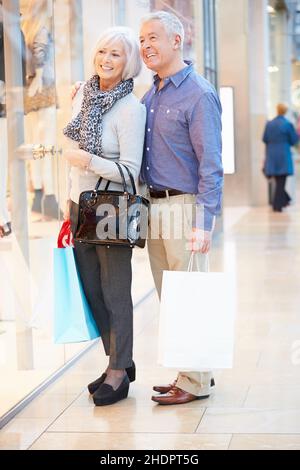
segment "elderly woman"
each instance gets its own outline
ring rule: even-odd
[[[104,178],[100,189],[105,188],[107,181],[112,181],[110,189],[118,190],[122,189],[120,173],[115,162],[124,163],[136,179],[139,175],[143,152],[146,112],[144,107],[133,94],[133,78],[139,74],[141,67],[138,45],[130,29],[118,27],[107,30],[103,33],[96,46],[94,61],[95,74],[79,90],[74,99],[74,110],[77,115],[64,129],[64,133],[69,139],[70,146],[65,153],[67,159],[71,166],[70,175],[71,186],[70,190],[69,213],[72,230],[75,233],[78,217],[78,205],[80,192],[94,188],[100,176]],[[95,320],[100,330],[105,352],[109,359],[109,363],[105,372],[96,380],[87,386],[92,396],[96,406],[112,404],[128,396],[129,382],[135,380],[135,366],[132,360],[133,334],[133,308],[131,294],[132,271],[131,267],[132,249],[122,246],[89,245],[75,242],[75,256],[87,299],[92,309]]]

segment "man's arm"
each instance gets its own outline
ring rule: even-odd
[[[189,132],[194,151],[199,163],[198,170],[198,175],[199,181],[198,185],[197,204],[197,215],[194,229],[212,233],[215,221],[215,216],[219,214],[221,210],[221,205],[223,182],[222,151],[222,142],[221,105],[216,94],[212,92],[207,92],[202,95],[191,111],[189,118]]]

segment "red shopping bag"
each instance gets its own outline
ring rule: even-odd
[[[65,220],[62,226],[58,236],[57,245],[58,248],[74,247],[73,240],[73,235],[71,229],[71,224],[70,220]]]

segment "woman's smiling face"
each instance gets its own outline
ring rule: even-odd
[[[111,88],[118,84],[122,79],[123,73],[126,63],[126,55],[122,41],[114,41],[100,48],[97,52],[95,58],[95,66],[96,72],[100,78],[100,83],[106,87],[104,88]]]

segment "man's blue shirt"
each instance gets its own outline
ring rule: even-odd
[[[147,109],[147,117],[144,155],[141,173],[141,180],[146,183],[149,188],[154,190],[173,189],[197,195],[196,203],[204,209],[204,230],[212,230],[214,216],[220,213],[223,181],[221,125],[221,105],[216,91],[208,81],[196,73],[191,63],[174,75],[164,80],[164,87],[158,91],[159,76],[154,77],[154,84],[142,99]]]

